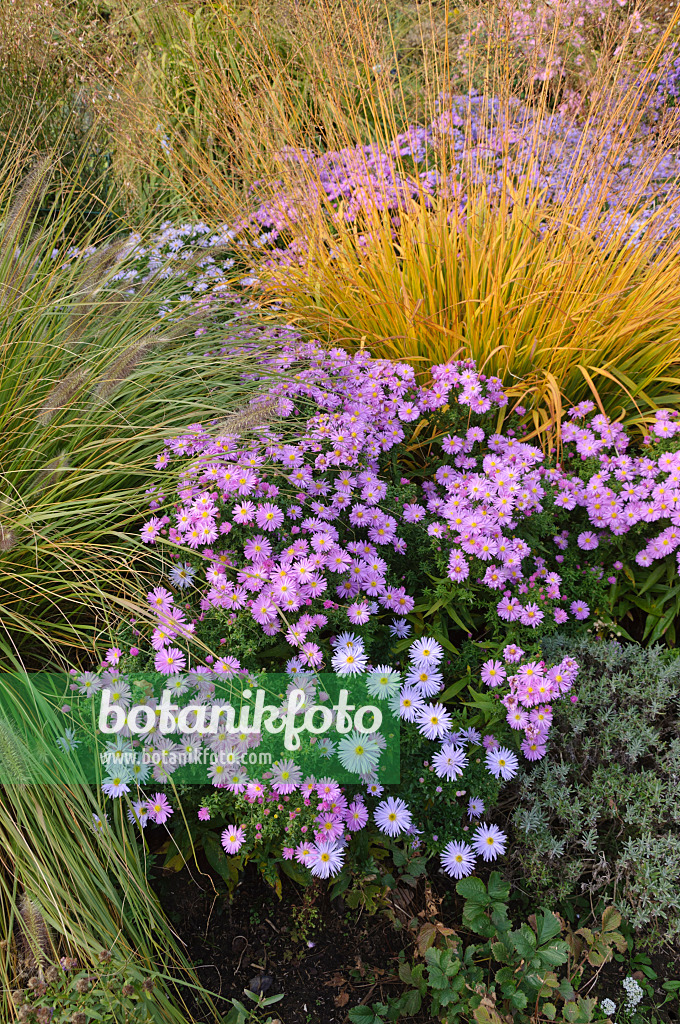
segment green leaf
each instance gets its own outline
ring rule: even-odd
[[[510,936],[516,950],[520,957],[526,960],[530,960],[534,957],[536,950],[536,936],[532,929],[526,924],[522,924],[520,929],[512,932]]]
[[[565,1001],[575,1000],[575,992],[570,982],[564,977],[560,982],[558,990],[560,994]]]
[[[528,997],[522,990],[516,990],[509,999],[510,1004],[516,1009],[520,1010],[525,1009],[528,1003]]]
[[[435,989],[442,990],[448,987],[449,978],[457,974],[461,963],[453,957],[451,950],[439,950],[434,947],[426,949],[425,958],[429,966],[428,973],[428,984]]]
[[[576,1022],[578,1015],[578,1007],[576,1002],[568,1001],[563,1008],[563,1016],[564,1020],[569,1022],[569,1024],[573,1024]]]
[[[473,625],[472,620],[468,618],[468,623],[463,622],[455,611],[450,603],[446,607],[446,612],[461,629],[465,632],[470,632],[470,626]]]
[[[554,1021],[556,1017],[557,1010],[555,1005],[551,1002],[545,1002],[541,1008],[542,1012],[550,1021]]]
[[[466,675],[451,685],[439,696],[438,700],[443,703],[445,703],[460,693],[470,681],[470,675]]]
[[[470,876],[460,880],[456,885],[456,892],[465,899],[486,906],[488,902],[487,892],[483,882],[477,876]]]
[[[547,912],[543,914],[536,914],[536,928],[538,944],[541,946],[555,937],[560,934],[561,928],[560,922],[556,915],[551,912]]]
[[[293,881],[303,886],[308,886],[310,883],[309,871],[306,872],[293,861],[281,861],[280,866],[281,870]],[[335,891],[334,896],[340,893]]]
[[[406,994],[404,999],[403,1008],[408,1016],[415,1016],[420,1011],[422,1003],[422,997],[419,991],[414,989],[407,993]]]
[[[241,857],[227,856],[218,838],[212,832],[203,836],[203,846],[206,857],[211,867],[218,872],[232,889],[238,881],[238,871],[241,861]]]
[[[353,1024],[384,1024],[384,1018],[374,1013],[373,1009],[367,1006],[362,1005],[353,1008],[349,1010],[348,1017],[349,1021]]]
[[[607,907],[602,914],[602,929],[605,933],[617,930],[620,926],[622,922],[621,914],[617,911],[615,907]]]
[[[504,1024],[496,1011],[487,1007],[487,1006],[481,1004],[473,1010],[473,1014],[474,1020],[479,1024]]]
[[[399,967],[398,974],[401,981],[408,985],[413,984],[412,975],[412,969],[410,964],[406,963],[402,963]]]
[[[510,886],[507,882],[503,881],[498,871],[493,871],[490,876],[488,884],[488,893],[491,899],[498,902],[505,902],[509,898],[510,890]]]
[[[538,952],[543,964],[554,967],[562,964],[566,962],[568,958],[569,947],[566,942],[558,942],[548,946],[542,947]]]

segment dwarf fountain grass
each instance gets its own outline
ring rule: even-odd
[[[94,969],[105,959],[124,970],[133,963],[139,972],[154,980],[153,1019],[161,1024],[181,1024],[188,1019],[181,992],[200,987],[146,879],[148,849],[137,841],[121,800],[111,818],[105,813],[96,790],[87,784],[87,777],[76,758],[60,755],[56,741],[65,731],[57,708],[21,674],[3,677],[3,704],[7,719],[0,730],[3,776],[11,765],[12,784],[3,786],[0,807],[0,922],[4,936],[14,936],[0,954],[2,1020],[15,1019],[10,994],[18,979],[57,963],[59,956],[75,957],[82,967]],[[210,999],[205,997],[205,1009],[210,1012]]]
[[[134,577],[143,578],[150,565],[149,552],[125,533],[140,515],[148,488],[154,485],[153,461],[161,438],[206,416],[225,417],[257,386],[240,378],[255,357],[233,354],[231,360],[207,361],[202,353],[222,335],[210,311],[224,311],[226,303],[189,304],[189,312],[162,316],[159,307],[175,305],[187,273],[197,261],[211,258],[205,247],[190,260],[152,272],[137,284],[126,248],[114,239],[89,256],[88,244],[100,242],[102,221],[85,236],[76,252],[61,237],[73,196],[67,187],[43,229],[36,224],[36,204],[49,166],[42,160],[20,194],[16,186],[27,166],[20,153],[8,154],[0,184],[0,221],[4,223],[5,242],[0,247],[0,661],[55,659],[68,650],[93,650],[94,641],[115,607],[129,611],[134,602]]]

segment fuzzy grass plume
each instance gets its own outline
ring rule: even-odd
[[[243,405],[255,384],[241,379],[244,371],[257,365],[254,354],[207,361],[202,354],[216,335],[207,312],[178,315],[162,323],[158,308],[173,305],[182,286],[180,279],[153,273],[130,294],[129,282],[118,276],[128,268],[125,246],[102,234],[111,227],[102,217],[78,243],[80,254],[104,240],[109,243],[101,255],[74,256],[64,235],[72,204],[80,198],[76,187],[65,189],[49,213],[36,220],[35,205],[46,169],[32,173],[30,156],[17,150],[5,152],[0,183],[0,220],[11,234],[11,245],[0,246],[0,342],[0,665],[23,662],[39,667],[71,657],[93,657],[97,639],[115,615],[134,614],[136,595],[159,572],[137,531],[155,478],[154,461],[164,438],[191,423],[220,416]],[[16,218],[31,209],[20,236],[15,237]],[[198,344],[194,336],[199,323],[207,331]],[[17,211],[17,189],[21,194],[20,215]]]

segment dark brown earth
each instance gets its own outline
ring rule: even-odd
[[[285,1024],[345,1024],[349,1007],[381,1000],[402,990],[396,974],[396,958],[407,937],[382,913],[370,915],[348,908],[341,898],[329,901],[327,887],[319,885],[305,891],[286,878],[281,900],[254,869],[247,868],[231,900],[225,895],[216,896],[213,888],[224,892],[223,881],[203,864],[204,876],[194,873],[193,881],[187,871],[157,879],[155,886],[168,916],[184,942],[202,984],[215,995],[218,1008],[225,1013],[230,1008],[229,997],[235,997],[252,1006],[242,990],[264,988],[267,996],[283,992],[285,997],[268,1011]],[[209,1014],[197,1012],[196,1021],[210,1020]]]
[[[217,1008],[226,1015],[233,996],[252,1006],[243,989],[262,989],[268,996],[283,992],[284,998],[266,1011],[282,1024],[347,1024],[347,1011],[358,1004],[382,1001],[404,990],[397,976],[399,950],[406,948],[408,958],[417,959],[413,933],[407,923],[436,908],[436,917],[444,926],[454,928],[468,941],[460,927],[462,904],[450,879],[438,874],[393,898],[389,911],[370,914],[348,907],[341,897],[330,901],[326,882],[304,889],[284,877],[281,900],[255,869],[249,865],[231,899],[224,882],[199,855],[199,871],[164,874],[158,872],[153,883],[170,920],[183,942],[203,986],[214,994]],[[619,1006],[623,1001],[622,979],[631,973],[644,982],[643,974],[627,961],[606,963],[589,995],[612,998]],[[646,979],[654,990],[654,1002],[658,1007],[663,1000],[661,982],[680,979],[680,949],[670,947],[650,955],[649,969],[658,977]],[[677,999],[643,1018],[646,1024],[677,1024],[680,1019]],[[185,995],[195,1022],[214,1020],[209,1013]],[[424,1013],[408,1019],[414,1024],[432,1024],[429,1014]],[[651,1000],[647,995],[642,1005],[650,1008]]]

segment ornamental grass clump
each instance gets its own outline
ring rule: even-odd
[[[159,73],[147,74],[148,117],[165,132],[158,159],[198,211],[227,221],[240,235],[252,264],[251,282],[277,309],[277,317],[331,346],[338,343],[409,361],[426,376],[429,361],[467,357],[501,380],[532,414],[534,429],[555,436],[564,406],[594,397],[605,413],[632,426],[645,414],[678,401],[677,276],[678,122],[671,85],[678,13],[665,25],[641,33],[640,15],[619,4],[592,2],[581,16],[572,4],[544,10],[529,36],[526,4],[481,13],[481,21],[496,26],[463,39],[456,12],[421,6],[412,29],[422,56],[420,72],[411,77],[397,13],[370,5],[318,6],[313,33],[283,59],[272,24],[258,12],[253,25],[221,10],[183,27],[192,60],[174,51],[182,85],[172,89]],[[189,96],[199,99],[200,115],[189,132],[180,113]],[[580,85],[567,64],[580,54],[589,66]],[[524,57],[518,65],[514,46],[521,36]],[[296,21],[285,17],[285,34]]]
[[[3,712],[0,728],[2,799],[0,803],[0,927],[5,940],[0,948],[0,1012],[3,1021],[42,1019],[26,1015],[33,1004],[49,1020],[66,1006],[87,1020],[108,1020],[120,1024],[132,1020],[168,1024],[183,1024],[187,1019],[186,984],[199,992],[199,984],[147,880],[148,850],[138,842],[121,803],[111,817],[105,812],[100,795],[73,752],[78,745],[65,734],[59,712],[21,675],[3,677]],[[68,992],[51,989],[58,978]],[[206,995],[203,1010],[210,1011],[212,1005]],[[101,973],[108,975],[108,983],[100,984]],[[126,981],[134,988],[124,992]]]
[[[554,439],[566,404],[595,396],[601,410],[631,425],[640,422],[652,407],[677,408],[680,379],[680,292],[677,250],[669,244],[661,255],[652,231],[634,245],[625,244],[620,231],[611,231],[609,240],[599,244],[594,237],[607,216],[579,226],[577,218],[566,220],[564,207],[546,204],[525,189],[519,196],[508,186],[491,212],[485,192],[460,216],[459,207],[430,199],[427,204],[405,200],[399,213],[369,209],[359,224],[341,225],[340,217],[311,243],[297,264],[267,269],[261,275],[273,295],[285,298],[287,316],[296,325],[349,348],[363,346],[376,355],[408,360],[425,380],[432,362],[471,357],[485,373],[500,378],[514,402],[532,411],[535,430]]]
[[[130,264],[130,252],[142,240],[107,237],[105,215],[72,247],[68,242],[69,215],[80,194],[65,181],[47,213],[39,208],[49,183],[61,170],[56,154],[32,162],[24,152],[7,150],[0,183],[0,475],[0,665],[26,661],[32,668],[89,650],[111,616],[134,604],[135,580],[149,570],[148,553],[130,537],[129,528],[139,521],[153,477],[155,452],[164,435],[205,415],[225,416],[254,386],[241,376],[252,357],[233,348],[232,360],[209,366],[202,347],[220,332],[210,325],[212,311],[231,309],[215,292],[189,304],[179,301],[188,272],[200,263],[200,278],[222,271],[200,235],[196,251],[184,250],[181,263],[152,264],[143,275]],[[190,298],[197,300],[208,286],[192,280]],[[198,352],[195,335],[209,331]]]

